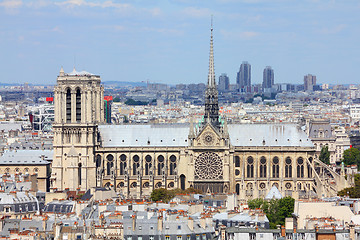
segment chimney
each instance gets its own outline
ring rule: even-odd
[[[136,212],[133,216],[132,214],[132,230],[135,231],[136,229]]]
[[[220,240],[225,240],[226,238],[226,227],[224,225],[220,225],[219,227],[220,231]]]
[[[209,226],[212,226],[212,217],[207,216],[205,220],[206,220],[206,224]]]
[[[351,224],[349,224],[350,239],[351,240],[356,240],[355,230],[355,226],[352,222]]]
[[[163,229],[163,218],[164,217],[160,216],[158,218],[158,231],[162,231]]]
[[[206,221],[205,217],[201,217],[200,220],[200,226],[204,229],[206,229]]]
[[[34,174],[30,176],[31,186],[32,191],[36,192],[38,191],[38,187],[37,180],[38,182],[37,178],[37,174]]]
[[[61,233],[62,223],[55,223],[54,226],[55,224],[55,228],[53,228],[55,231],[54,236],[55,234],[54,239],[55,240],[60,240],[61,238]]]
[[[284,237],[285,239],[286,234],[285,227],[283,226],[281,226],[281,237]]]
[[[188,220],[188,226],[191,231],[195,230],[194,229],[194,221],[189,215]]]

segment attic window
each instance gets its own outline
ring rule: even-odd
[[[137,142],[138,142],[137,138],[136,141]]]
[[[160,142],[163,142],[163,140],[160,140]]]
[[[175,139],[172,140],[175,141]]]
[[[187,139],[185,139],[185,142],[187,142]]]
[[[124,140],[121,141],[124,142]]]

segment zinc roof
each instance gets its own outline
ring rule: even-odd
[[[99,128],[103,147],[184,147],[188,146],[189,124],[156,124],[154,125],[100,125]],[[297,124],[230,124],[228,126],[231,145],[237,147],[247,146],[252,147],[264,146],[295,147],[313,147],[311,140],[307,137],[305,132],[299,128]]]

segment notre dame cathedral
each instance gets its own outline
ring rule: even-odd
[[[104,90],[99,76],[84,72],[65,73],[61,68],[54,91],[55,112],[54,135],[54,156],[52,165],[51,190],[78,189],[85,190],[95,187],[104,187],[111,188],[127,197],[137,197],[149,196],[153,189],[160,188],[172,189],[177,188],[185,189],[191,187],[201,190],[205,193],[236,193],[239,200],[243,200],[265,196],[274,185],[283,196],[291,196],[296,199],[337,195],[337,191],[349,185],[342,174],[336,173],[317,159],[314,146],[303,130],[294,124],[227,124],[226,118],[219,116],[218,93],[215,80],[213,46],[213,32],[211,28],[210,52],[208,80],[205,95],[205,111],[203,119],[199,122],[187,124],[127,125],[109,125],[104,123]]]

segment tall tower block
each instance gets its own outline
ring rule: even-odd
[[[77,72],[74,67],[73,72],[66,74],[62,68],[61,68],[54,91],[55,115],[55,120],[53,125],[54,139],[53,145],[54,149],[54,153],[51,178],[50,182],[52,190],[62,190],[67,189],[74,190],[78,189],[83,190],[96,186],[96,165],[94,159],[94,148],[97,142],[98,134],[98,124],[104,123],[104,106],[103,102],[104,96],[104,90],[101,84],[100,76],[91,74],[85,71]]]

